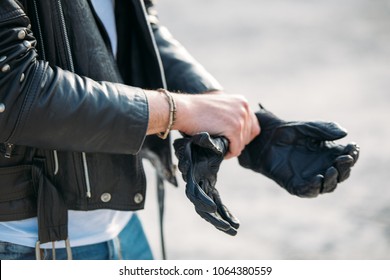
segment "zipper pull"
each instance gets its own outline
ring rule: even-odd
[[[7,158],[11,158],[12,153],[14,145],[14,144],[9,143],[5,143],[6,147],[5,153],[4,157]]]

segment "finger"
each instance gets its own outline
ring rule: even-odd
[[[257,136],[261,133],[261,126],[258,119],[254,113],[252,113],[251,116],[251,129],[250,140],[245,144],[248,144]]]
[[[218,229],[224,232],[229,235],[234,236],[237,234],[237,230],[235,228],[231,227],[229,223],[228,223],[222,219],[215,213],[210,213],[199,211],[197,210],[196,212],[204,219],[208,222],[215,226]]]
[[[248,144],[251,140],[252,128],[252,120],[250,112],[248,112],[246,113],[245,122],[243,123],[244,127],[243,125],[242,145],[244,146]],[[244,148],[243,146],[242,149]]]
[[[224,157],[225,161],[226,160],[236,157],[236,156],[231,153],[230,150],[229,150]]]
[[[338,182],[341,182],[345,180],[349,177],[351,169],[351,168],[354,164],[354,159],[352,156],[348,155],[343,155],[338,157],[337,157],[335,161],[334,166],[337,170],[339,174],[338,178]]]
[[[230,139],[227,135],[226,137],[228,138],[229,144],[229,149],[224,158],[225,159],[229,159],[237,156],[240,155],[241,151],[239,141],[235,139],[231,138]]]
[[[320,192],[321,193],[328,193],[334,191],[337,186],[338,178],[339,174],[335,167],[331,167],[329,168],[328,168],[324,176],[323,183],[323,187]]]
[[[237,129],[234,136],[230,138],[228,137],[230,141],[229,148],[229,152],[227,155],[228,157],[239,156],[246,145],[250,143],[253,139],[255,135],[251,135],[256,132],[256,128],[253,124],[254,120],[258,123],[256,116],[250,111],[249,107],[245,106],[244,108],[245,112],[245,117],[241,119],[237,125]]]

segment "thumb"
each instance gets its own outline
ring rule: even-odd
[[[329,141],[337,140],[346,136],[348,132],[338,124],[334,122],[314,121],[316,122],[303,122],[295,127],[298,131],[304,135],[320,141],[328,140]]]

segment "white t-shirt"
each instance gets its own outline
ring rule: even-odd
[[[117,37],[115,17],[114,10],[115,0],[91,0],[93,6],[97,14],[104,25],[105,28],[109,36],[112,49],[113,53],[116,58],[117,48]]]
[[[69,210],[69,216],[68,229],[70,245],[74,247],[102,242],[109,240],[117,236],[127,224],[132,216],[132,212],[124,211],[104,210],[84,211],[75,211]],[[0,222],[0,240],[31,247],[35,247],[35,244],[38,239],[38,228],[37,217],[23,220],[7,222]],[[114,54],[116,56],[117,46],[117,37],[114,10],[114,0],[91,0],[97,14],[104,25],[109,36]],[[56,248],[61,248],[65,247],[64,242],[60,241],[55,244]],[[51,243],[41,245],[44,248],[51,248]]]

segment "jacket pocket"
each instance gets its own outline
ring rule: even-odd
[[[36,198],[31,172],[32,168],[30,165],[19,165],[21,166],[3,167],[0,168],[0,221],[7,221],[24,219],[36,216],[37,211]]]
[[[13,144],[0,143],[0,168],[7,167],[12,167],[16,166],[18,168],[21,166],[28,166],[32,167],[30,165],[37,151],[36,148],[29,147],[21,145],[11,145]],[[0,186],[2,183],[0,181]]]

